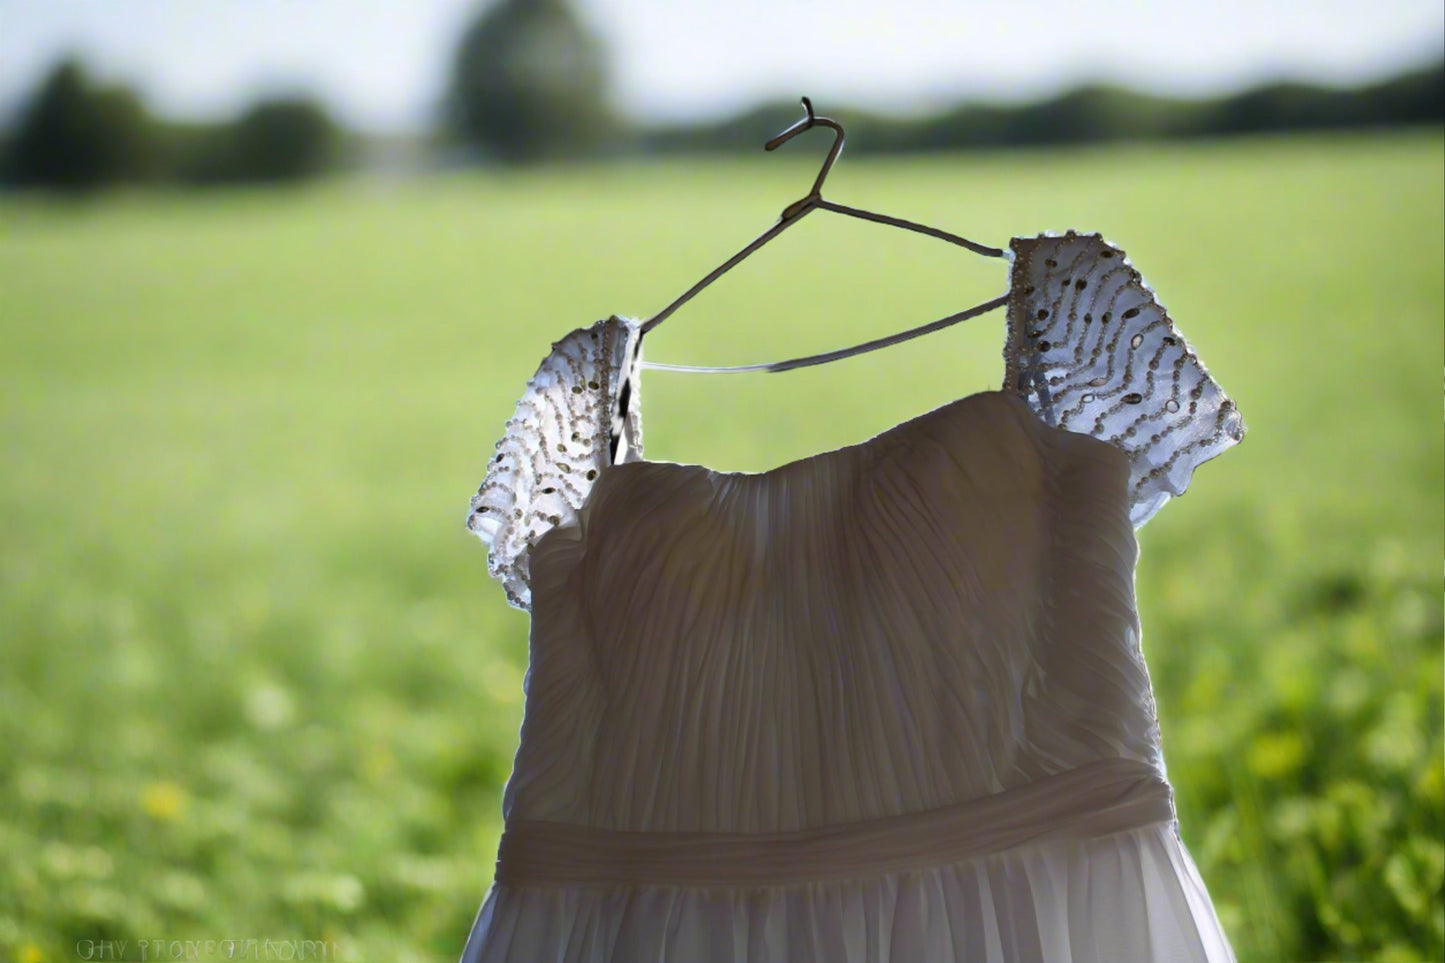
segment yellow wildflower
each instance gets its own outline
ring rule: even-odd
[[[140,801],[142,809],[153,818],[162,821],[173,821],[179,818],[186,805],[187,798],[185,789],[174,782],[165,780],[148,783],[142,791]]]

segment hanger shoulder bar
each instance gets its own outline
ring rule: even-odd
[[[966,310],[908,330],[852,346],[818,354],[777,362],[715,367],[666,364],[646,361],[640,363],[644,369],[692,373],[735,373],[758,372],[775,373],[832,362],[876,350],[913,339],[993,311],[1007,303],[1009,295],[1005,294]]]
[[[986,257],[1006,257],[1006,251],[981,244],[943,230],[900,218],[893,217],[829,201],[820,197],[814,206],[821,209],[873,222],[900,228],[940,239],[964,248]]]

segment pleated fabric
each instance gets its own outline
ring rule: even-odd
[[[893,961],[1219,961],[1233,958],[1198,874],[1176,832],[1136,613],[1128,456],[1104,441],[1044,424],[1017,395],[987,392],[942,407],[862,443],[753,475],[645,460],[611,466],[599,477],[574,521],[549,530],[530,550],[532,626],[520,744],[502,802],[508,835],[463,957],[464,963],[508,961]],[[1097,773],[1142,787],[1139,805],[1125,811]]]

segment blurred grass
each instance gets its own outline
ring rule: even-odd
[[[72,960],[77,939],[332,939],[351,960],[454,959],[488,883],[520,713],[527,619],[505,605],[461,519],[502,423],[551,340],[609,313],[648,315],[760,230],[811,181],[814,159],[804,150],[747,163],[693,162],[254,192],[122,196],[75,206],[0,198],[0,513],[0,652],[0,959]],[[828,184],[831,197],[994,241],[1048,229],[1095,229],[1124,246],[1244,413],[1252,434],[1144,530],[1138,591],[1183,831],[1243,960],[1438,959],[1445,950],[1441,569],[1445,520],[1440,396],[1445,153],[1439,133],[843,163]],[[704,364],[770,360],[851,343],[950,313],[1003,290],[1002,266],[914,236],[817,213],[649,336],[650,359]],[[938,403],[999,384],[1002,317],[995,316],[885,352],[780,377],[700,378],[649,372],[643,390],[648,456],[751,471],[861,439]]]

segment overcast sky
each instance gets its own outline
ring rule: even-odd
[[[1377,78],[1438,57],[1445,45],[1445,4],[1440,0],[1217,0],[1134,2],[1126,0],[894,0],[886,4],[857,0],[577,0],[577,7],[614,53],[616,102],[631,115],[647,120],[718,116],[765,99],[811,95],[817,103],[912,111],[967,98],[1020,99],[1046,94],[1084,80],[1117,80],[1146,90],[1190,94],[1232,90],[1263,79],[1285,77],[1344,83]],[[7,114],[47,67],[65,51],[79,52],[104,76],[138,85],[154,109],[171,117],[225,116],[259,93],[300,88],[318,93],[345,121],[367,130],[399,132],[424,128],[434,116],[453,47],[464,26],[486,0],[0,0],[0,118]]]

